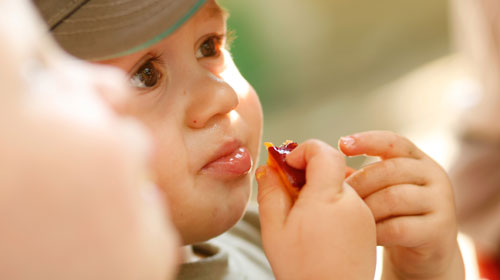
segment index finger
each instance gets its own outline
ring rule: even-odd
[[[395,133],[387,131],[369,131],[367,132],[359,133],[344,137],[339,140],[339,148],[345,155],[350,156],[364,155],[381,157],[383,159],[388,159],[398,157],[404,157],[416,159],[421,159],[426,155],[419,149],[408,139]]]

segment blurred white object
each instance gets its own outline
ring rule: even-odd
[[[476,250],[472,239],[460,232],[458,236],[458,240],[459,246],[461,251],[465,266],[466,276],[466,280],[475,280],[480,279],[479,270],[477,261]]]

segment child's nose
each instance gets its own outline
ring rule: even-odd
[[[239,98],[238,95],[232,87],[223,80],[213,74],[203,75],[194,86],[190,88],[191,92],[189,92],[190,97],[190,102],[187,110],[186,117],[187,126],[194,128],[204,128],[214,117],[226,115],[238,106],[239,102]]]

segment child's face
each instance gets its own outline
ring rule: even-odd
[[[128,108],[151,129],[157,142],[155,167],[159,184],[168,195],[171,205],[174,222],[179,230],[185,245],[209,239],[227,230],[241,217],[250,196],[252,167],[257,158],[260,142],[262,122],[262,111],[256,93],[237,70],[229,53],[225,48],[226,38],[226,16],[214,0],[210,0],[187,22],[170,36],[149,48],[134,54],[102,62],[117,66],[130,73],[131,81],[136,89],[136,97]]]

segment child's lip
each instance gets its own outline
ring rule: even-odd
[[[251,156],[247,148],[242,146],[240,141],[236,140],[232,140],[223,144],[208,163],[201,169],[201,173],[224,179],[233,179],[248,174],[252,167],[252,161]]]

